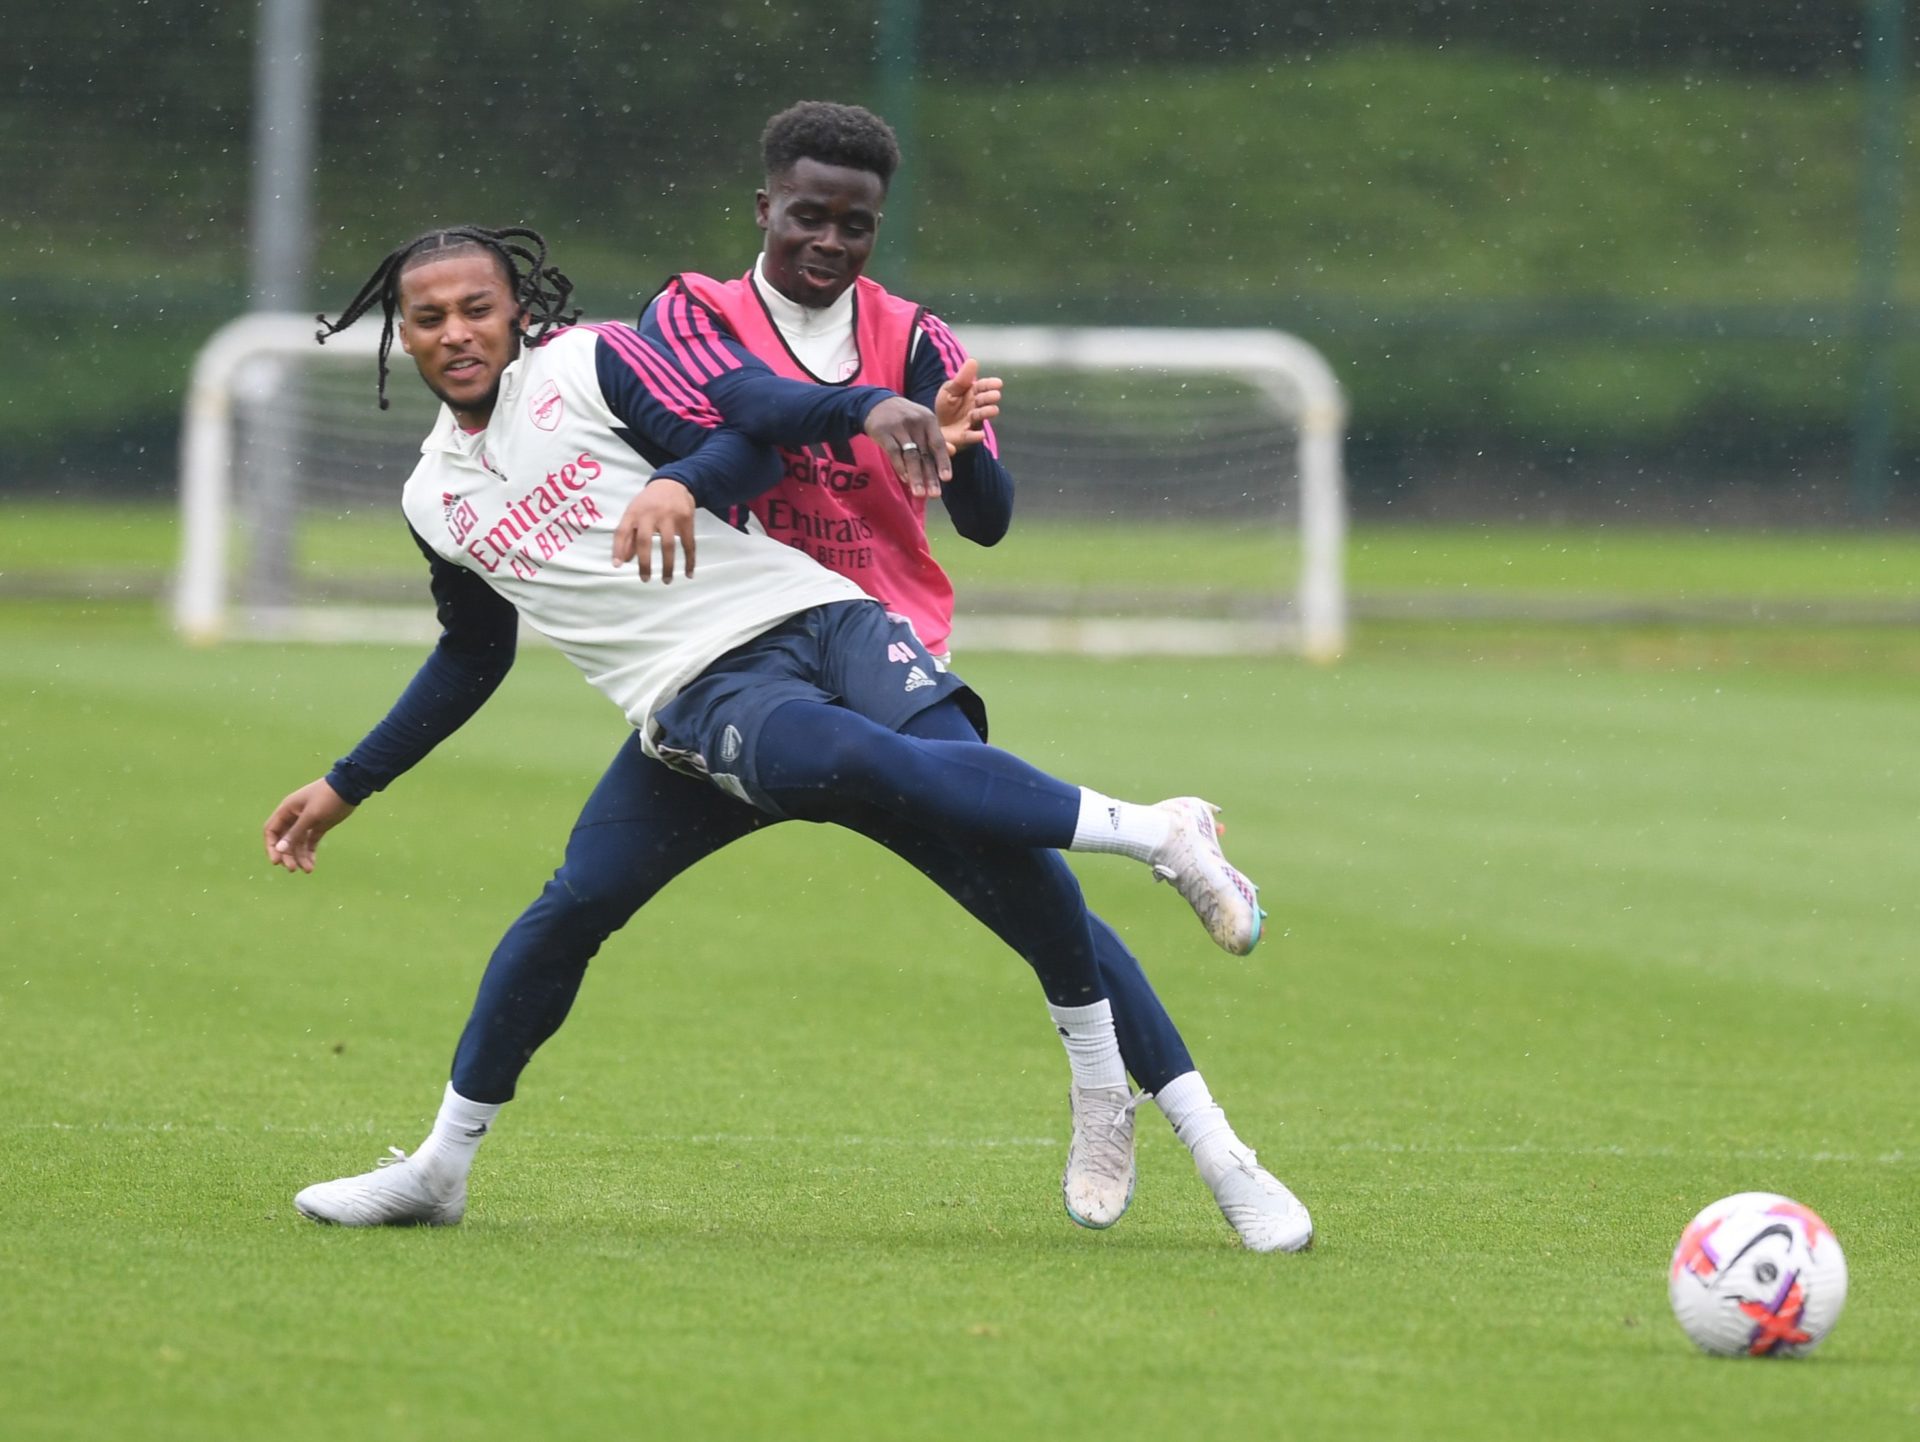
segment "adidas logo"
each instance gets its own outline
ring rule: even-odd
[[[933,677],[929,676],[920,666],[914,665],[909,672],[904,687],[905,691],[910,692],[936,684]]]
[[[1120,829],[1120,814],[1118,806],[1108,806],[1107,812],[1110,829],[1117,833]]]

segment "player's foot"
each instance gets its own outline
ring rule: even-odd
[[[1235,1142],[1199,1164],[1201,1172],[1223,1214],[1249,1251],[1303,1251],[1311,1245],[1314,1233],[1311,1218],[1304,1204],[1281,1182],[1260,1165],[1253,1150]]]
[[[313,1220],[347,1226],[413,1225],[452,1225],[462,1220],[466,1202],[466,1176],[448,1176],[395,1147],[371,1172],[306,1187],[295,1196],[296,1209]]]
[[[1128,1210],[1135,1184],[1134,1139],[1134,1113],[1139,1100],[1124,1087],[1074,1087],[1070,1091],[1073,1123],[1072,1138],[1061,1186],[1065,1207],[1072,1220],[1085,1228],[1102,1229],[1112,1226]]]
[[[1224,859],[1214,818],[1219,808],[1197,797],[1182,797],[1160,802],[1158,809],[1168,814],[1172,822],[1167,839],[1156,849],[1150,860],[1156,878],[1171,882],[1199,916],[1215,943],[1234,955],[1248,955],[1258,943],[1265,914],[1258,905],[1257,888]]]

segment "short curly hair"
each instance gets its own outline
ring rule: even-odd
[[[761,136],[762,153],[768,177],[782,175],[804,158],[823,164],[866,171],[879,175],[883,188],[889,185],[901,159],[896,135],[883,119],[862,107],[821,101],[802,101],[771,117]]]

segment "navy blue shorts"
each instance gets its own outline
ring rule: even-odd
[[[760,734],[770,714],[789,701],[804,700],[840,705],[890,730],[899,731],[914,715],[953,695],[972,718],[983,710],[969,688],[932,658],[906,621],[892,618],[877,601],[833,602],[802,612],[720,657],[653,715],[659,759],[678,770],[700,776],[773,816],[784,816],[758,783],[756,756]]]

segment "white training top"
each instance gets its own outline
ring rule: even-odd
[[[479,574],[621,709],[653,755],[652,715],[717,657],[802,610],[834,601],[869,599],[857,585],[765,536],[756,520],[743,533],[703,510],[696,519],[697,572],[662,584],[656,552],[654,580],[642,583],[632,563],[616,571],[612,559],[613,534],[627,506],[652,477],[652,467],[614,429],[623,424],[606,403],[596,369],[597,329],[579,326],[529,349],[505,369],[488,429],[465,433],[444,405],[403,493],[403,509],[414,531],[445,559]]]

